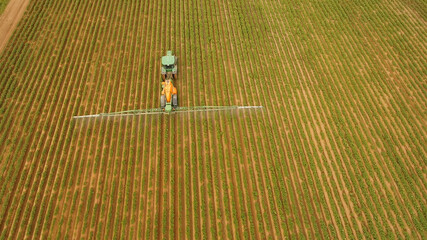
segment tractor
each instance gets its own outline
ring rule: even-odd
[[[178,58],[177,57],[173,55],[171,50],[169,50],[166,52],[166,56],[163,56],[161,59],[161,70],[162,80],[164,81],[167,79],[172,77],[174,79],[178,78],[177,77],[177,62]]]
[[[163,83],[162,81],[162,89],[160,103],[161,101],[161,109],[168,113],[169,113],[173,110],[175,110],[178,106],[178,100],[177,91],[176,87],[173,86],[172,79],[167,78]]]

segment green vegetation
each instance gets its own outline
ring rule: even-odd
[[[427,65],[425,12],[426,4],[422,1],[342,1],[338,0],[224,1],[125,1],[107,0],[95,5],[92,1],[39,0],[30,2],[27,12],[0,58],[0,80],[0,239],[19,238],[96,239],[129,238],[197,239],[201,238],[318,239],[391,238],[404,239],[421,238],[427,223],[425,164],[427,149],[425,145],[426,99],[425,77]],[[199,106],[264,105],[264,110],[240,110],[162,115],[111,117],[72,120],[72,116],[159,107],[160,85],[160,57],[170,48],[179,59],[180,70],[175,82],[182,107]]]
[[[7,6],[7,4],[8,4],[10,0],[0,0],[0,15],[1,15]]]

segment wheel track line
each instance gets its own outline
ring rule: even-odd
[[[165,157],[163,154],[164,154],[163,146],[164,142],[163,139],[163,135],[164,131],[163,130],[165,127],[165,122],[163,117],[161,117],[160,122],[161,120],[161,124],[158,131],[159,135],[158,136],[159,142],[158,151],[156,151],[156,158],[159,162],[158,165],[159,172],[159,176],[158,180],[154,180],[159,184],[158,188],[160,189],[155,188],[155,189],[158,193],[157,205],[156,201],[152,201],[154,206],[158,205],[159,211],[155,208],[153,208],[157,211],[153,211],[152,231],[154,240],[156,235],[158,239],[162,239],[162,214],[163,208],[162,210],[163,198],[163,180],[162,182],[163,176],[163,161]],[[157,217],[157,227],[155,224],[154,226],[155,217]],[[158,231],[156,234],[156,226]]]
[[[168,219],[169,213],[169,208],[168,196],[170,196],[170,188],[168,189],[170,181],[169,175],[166,164],[171,164],[170,149],[173,147],[170,141],[171,137],[170,121],[171,121],[169,116],[167,119],[161,119],[166,122],[162,126],[163,135],[162,133],[160,138],[164,141],[161,144],[162,151],[160,153],[162,157],[161,159],[160,166],[161,166],[160,171],[161,174],[159,178],[160,189],[159,194],[159,199],[158,204],[159,204],[158,227],[158,234],[157,232],[158,239],[169,238],[168,231],[169,227],[169,223]],[[160,38],[160,49],[169,48],[168,38],[170,40],[171,32],[169,31],[170,21],[167,20],[171,18],[169,17],[162,19],[160,26],[161,31],[170,37],[166,37]],[[170,16],[170,10],[168,0],[163,0],[161,5],[162,7],[161,13],[164,13],[168,16]],[[165,223],[162,222],[166,219]],[[164,230],[168,230],[165,232]]]
[[[9,212],[9,208],[11,207],[12,200],[15,195],[10,195],[10,198],[8,204],[6,205],[5,212]],[[25,165],[26,164],[22,163],[18,174],[17,177],[21,175],[21,173],[24,169]],[[7,218],[3,218],[3,220],[1,224],[1,229],[4,229],[4,222],[6,219]],[[28,67],[31,66],[31,68],[35,67],[35,65],[28,65]],[[19,93],[25,94],[22,89],[22,91]],[[15,188],[16,188],[18,183],[16,183],[14,187]],[[5,183],[10,181],[6,180],[5,179]],[[2,191],[5,187],[5,185],[3,185],[3,188]],[[16,192],[14,189],[12,192]],[[28,82],[29,81],[28,79],[30,78],[27,78]],[[11,165],[10,165],[11,167],[13,166]],[[14,221],[13,218],[12,221]],[[41,49],[40,51],[42,51]],[[17,132],[16,134],[18,134]],[[9,170],[8,171],[9,173]]]
[[[181,176],[181,166],[178,159],[184,159],[182,154],[183,144],[179,140],[178,133],[182,132],[177,130],[183,127],[178,128],[178,123],[183,121],[182,118],[175,117],[174,122],[174,151],[174,161],[173,168],[174,184],[173,188],[174,188],[173,210],[174,212],[173,219],[170,219],[171,223],[173,220],[173,231],[174,233],[173,238],[178,239],[180,238],[179,228],[180,220],[180,183],[184,184],[184,182]],[[170,31],[174,29],[179,33],[174,34],[174,38],[171,37],[170,41],[173,42],[174,39],[178,41],[178,34],[180,43],[181,41],[181,31],[179,27],[179,18],[175,11],[173,13],[175,17],[174,22],[175,24],[170,25],[174,27]],[[172,45],[174,46],[174,50],[179,54],[182,53],[181,49],[178,50],[178,45],[175,41]],[[181,2],[177,1],[174,7],[176,9],[180,12],[180,3]],[[185,194],[184,199],[183,203],[185,203]]]
[[[192,143],[190,143],[189,154],[190,158],[189,159],[189,173],[190,171],[189,177],[190,185],[189,183],[190,191],[190,225],[190,229],[191,239],[195,239],[196,237],[195,217],[194,202],[191,200],[194,200],[194,189],[193,185],[194,181],[193,182],[194,175],[193,171],[192,171],[194,167],[193,164],[192,159],[197,157],[197,155],[193,156],[194,154],[195,148]],[[193,56],[192,52],[188,55],[190,56],[188,62],[190,66],[189,66],[191,70],[191,74],[190,75],[186,70],[187,75],[187,79],[191,79],[191,88],[187,89],[192,93],[191,95],[191,99],[190,101],[194,104],[195,104],[195,100],[194,93],[193,89],[196,89],[194,83],[194,79],[193,77],[189,78],[189,75],[192,76],[193,72],[192,70],[193,68],[193,60],[194,56]],[[192,134],[191,133],[192,130],[191,121],[188,122],[188,127],[189,131],[188,133],[191,139]],[[194,32],[191,34],[189,34],[190,41],[190,45],[193,39],[194,33]],[[191,16],[189,20],[189,22],[193,20],[195,16]],[[192,6],[188,6],[186,9],[190,11],[191,7]],[[191,114],[187,114],[190,116],[190,121],[191,119]],[[191,14],[192,12],[188,13]],[[197,143],[197,140],[193,140],[196,141]]]
[[[169,228],[166,237],[170,239],[173,238],[175,239],[179,238],[179,230],[178,226],[179,222],[179,181],[179,167],[178,160],[179,150],[177,149],[182,149],[181,143],[178,142],[177,132],[178,126],[177,120],[179,121],[178,117],[176,116],[172,117],[173,124],[170,124],[170,128],[172,129],[170,138],[173,143],[173,158],[170,158],[169,165],[169,171],[170,175],[169,186],[170,191],[169,192],[168,204],[169,208],[168,221]],[[178,20],[177,17],[176,10],[173,13],[171,9],[170,12],[174,17],[174,19],[170,18],[169,26],[169,45],[172,50],[177,54],[177,46],[176,42],[178,34],[174,31],[179,31],[177,25]],[[173,6],[173,10],[178,8],[176,6],[180,2],[176,2],[174,6],[171,0],[168,2],[168,6]],[[177,89],[179,89],[179,85],[176,85],[176,80],[174,85],[178,86]],[[172,238],[170,234],[170,233],[172,232]]]

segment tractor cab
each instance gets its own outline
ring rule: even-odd
[[[172,51],[168,50],[165,57],[164,55],[161,59],[161,73],[163,81],[167,79],[167,78],[171,78],[176,79],[177,71],[177,57],[173,55]]]

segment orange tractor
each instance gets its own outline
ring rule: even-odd
[[[171,79],[167,79],[162,83],[161,102],[161,109],[162,109],[166,112],[170,112],[176,108],[178,107],[178,101],[177,90],[174,86]]]

